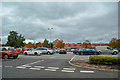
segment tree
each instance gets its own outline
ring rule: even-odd
[[[58,48],[64,48],[65,44],[65,43],[62,42],[64,41],[61,41],[57,43],[56,46]]]
[[[34,47],[34,43],[33,45],[30,41],[29,43],[25,45],[27,48],[30,48]]]
[[[113,39],[109,42],[109,46],[111,46],[113,48],[120,48],[120,39],[112,38]]]
[[[16,47],[16,48],[25,46],[26,45],[22,42],[25,41],[24,35],[23,37],[21,34],[19,36],[18,33],[14,31],[10,31],[9,35],[10,34],[8,37],[8,40],[6,45],[9,46]]]
[[[87,41],[83,42],[83,47],[86,48],[91,48],[91,44],[89,40],[85,40]]]
[[[43,47],[45,47],[49,48],[49,43],[48,45],[49,42],[46,38],[43,43]]]
[[[53,43],[49,43],[49,48],[53,48]]]
[[[42,47],[42,43],[40,42],[36,43],[36,46],[34,47]]]

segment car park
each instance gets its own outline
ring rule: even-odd
[[[35,49],[38,50],[42,52],[42,54],[54,54],[54,51],[51,49],[42,47],[39,47]]]
[[[1,53],[0,57],[2,57],[4,59],[10,59],[8,58],[13,57],[15,60],[18,56],[18,53],[14,48],[10,47],[0,47],[0,55]]]
[[[30,54],[39,56],[43,53],[41,51],[33,49],[27,49],[27,51],[24,51],[24,55],[32,55]]]
[[[114,55],[118,54],[118,50],[116,49],[114,49],[108,46],[96,46],[96,50],[100,52],[101,53],[111,53],[112,55],[116,54]]]
[[[91,49],[82,49],[78,51],[78,54],[81,55],[99,55],[100,54],[99,51],[98,51]]]
[[[66,49],[60,49],[59,54],[67,54],[67,53]]]

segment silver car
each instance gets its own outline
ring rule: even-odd
[[[44,54],[53,54],[55,52],[51,49],[42,47],[39,47],[35,49],[38,50],[42,52]]]

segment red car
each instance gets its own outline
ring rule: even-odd
[[[15,60],[18,56],[18,53],[14,48],[10,47],[0,47],[0,57],[4,59],[10,59],[8,58],[13,57]]]
[[[26,49],[24,48],[17,48],[16,50],[19,54],[23,54],[25,50],[26,52]]]

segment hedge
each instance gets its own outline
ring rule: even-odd
[[[100,64],[107,65],[111,65],[115,64],[116,65],[120,64],[120,57],[116,57],[102,56],[90,56],[89,59],[89,63],[92,64]]]

